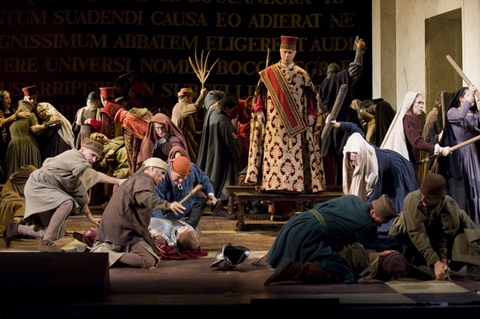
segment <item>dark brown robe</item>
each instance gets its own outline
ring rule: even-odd
[[[125,182],[113,193],[112,197],[104,211],[95,241],[102,243],[108,243],[110,248],[115,251],[127,251],[128,247],[138,242],[143,239],[149,244],[155,253],[160,254],[148,230],[153,206],[157,209],[167,210],[170,207],[168,202],[154,195],[156,185],[153,179],[148,175],[140,171]],[[141,203],[139,203],[139,193],[144,195]]]

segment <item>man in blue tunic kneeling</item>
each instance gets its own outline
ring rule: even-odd
[[[186,223],[195,229],[197,226],[207,203],[210,205],[216,205],[217,201],[215,196],[213,187],[208,176],[194,164],[190,162],[187,158],[182,156],[174,159],[168,166],[167,172],[164,180],[157,184],[155,194],[159,197],[168,201],[180,201],[188,195],[196,185],[203,185],[203,190],[194,194],[181,204],[185,207],[184,213],[178,215],[170,214],[166,214],[161,210],[154,210],[151,217],[162,218],[166,218],[172,220],[186,219]]]

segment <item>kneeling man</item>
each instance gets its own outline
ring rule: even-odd
[[[464,211],[460,209],[454,199],[447,195],[445,190],[446,182],[443,176],[438,174],[430,174],[424,180],[419,190],[409,193],[404,202],[404,209],[392,225],[388,237],[395,237],[399,243],[404,245],[406,255],[408,260],[413,263],[406,275],[422,279],[443,279],[447,277],[449,269],[458,270],[467,264],[467,276],[478,279],[480,260],[478,251],[480,240],[480,230]]]
[[[170,203],[154,194],[155,186],[164,179],[168,165],[160,158],[150,158],[145,161],[145,169],[133,175],[115,191],[102,216],[92,252],[109,252],[109,265],[112,266],[116,261],[133,267],[144,268],[154,268],[158,264],[160,252],[148,230],[152,211],[158,209],[169,210],[176,214],[182,214],[185,207],[177,202]]]

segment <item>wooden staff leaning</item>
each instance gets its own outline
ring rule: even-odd
[[[439,139],[438,142],[441,146],[441,143],[443,139],[445,133],[444,132],[446,124],[445,122],[446,120],[446,110],[444,93],[442,90],[441,95],[441,100],[442,120],[442,130],[443,134],[442,135],[442,139]],[[436,158],[435,158],[434,162],[430,171],[432,173],[438,173],[439,167],[438,161],[438,157]]]
[[[256,102],[258,97],[260,85],[261,83],[261,79],[259,79],[257,83],[256,89],[254,93],[253,104],[255,105]],[[270,61],[270,49],[267,49],[267,52],[265,69],[269,67]],[[255,123],[257,121],[257,117],[254,111],[252,114],[254,116],[250,117],[254,120]],[[254,129],[250,130],[253,131],[253,130]]]
[[[206,80],[210,74],[211,71],[216,64],[219,60],[219,58],[214,62],[212,66],[208,69],[208,60],[210,52],[210,49],[208,52],[204,61],[204,50],[201,51],[201,53],[200,62],[197,57],[197,52],[195,49],[195,65],[193,62],[191,58],[189,56],[189,61],[195,73],[199,79],[202,85],[201,89],[204,89]]]

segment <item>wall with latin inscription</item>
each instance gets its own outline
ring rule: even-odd
[[[0,69],[0,89],[10,90],[14,104],[23,97],[21,90],[23,86],[38,85],[40,101],[50,102],[72,121],[77,109],[85,105],[85,100],[89,93],[103,86],[113,86],[118,76],[133,70],[137,78],[145,84],[145,90],[141,98],[143,105],[155,112],[161,109],[168,113],[176,102],[177,92],[183,87],[190,87],[197,92],[201,89],[201,84],[190,63],[206,62],[207,70],[213,66],[205,84],[206,88],[226,91],[243,98],[253,95],[258,79],[258,72],[266,66],[267,50],[270,50],[270,63],[279,62],[280,35],[299,36],[295,61],[310,74],[315,84],[319,85],[326,75],[326,66],[334,61],[344,69],[353,61],[355,53],[353,47],[355,35],[359,35],[367,44],[362,77],[354,87],[354,96],[362,100],[372,97],[371,52],[371,1],[341,0],[90,0],[86,1],[64,0],[3,0],[0,16],[0,46],[1,50]]]

